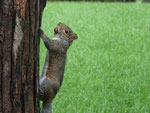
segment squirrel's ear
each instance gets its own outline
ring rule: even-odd
[[[74,41],[75,40],[79,38],[78,37],[77,34],[73,33],[72,32],[71,37]]]

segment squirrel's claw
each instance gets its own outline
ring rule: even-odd
[[[42,38],[46,36],[43,29],[42,28],[41,26],[40,28],[40,32],[39,30],[40,34],[41,39]]]

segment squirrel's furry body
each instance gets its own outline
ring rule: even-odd
[[[65,66],[67,55],[67,51],[69,47],[73,41],[74,40],[78,38],[76,34],[72,32],[70,28],[67,26],[61,23],[58,23],[58,26],[54,29],[56,38],[52,39],[49,39],[42,30],[40,31],[41,35],[41,37],[43,40],[45,45],[48,50],[47,51],[45,62],[45,65],[44,63],[42,74],[40,78],[40,84],[39,88],[40,94],[40,100],[44,101],[43,102],[43,109],[42,113],[52,113],[52,101],[56,95],[60,88],[62,83],[65,70]]]

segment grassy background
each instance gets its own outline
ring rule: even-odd
[[[106,3],[70,2],[51,2],[47,4],[44,12],[43,17],[42,27],[46,32],[48,36],[53,37],[53,30],[56,26],[58,22],[62,22],[66,24],[71,27],[74,32],[78,34],[79,39],[75,41],[68,51],[68,55],[65,74],[63,84],[59,92],[53,102],[53,109],[54,113],[150,113],[150,4],[130,3]],[[46,49],[41,40],[40,57],[40,72],[41,72],[45,57],[45,53]]]

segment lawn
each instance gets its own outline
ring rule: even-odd
[[[150,4],[130,3],[120,3],[74,2],[48,2],[43,15],[42,26],[45,31],[49,37],[53,37],[53,30],[56,26],[58,22],[64,23],[71,27],[74,32],[79,36],[78,40],[74,41],[73,45],[69,48],[65,74],[63,84],[59,92],[53,102],[53,109],[54,113],[150,113]],[[40,56],[40,73],[43,66],[45,56],[46,49],[41,39]]]

